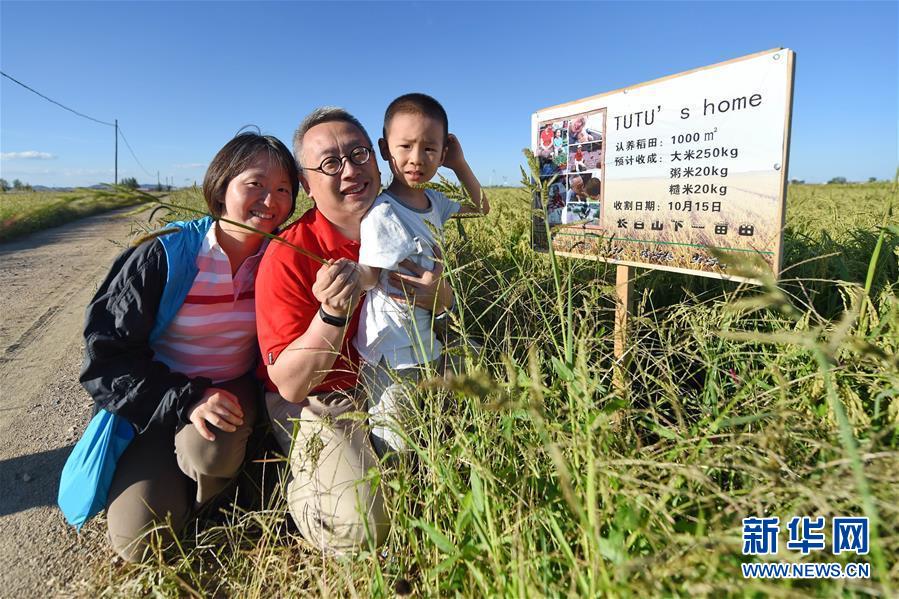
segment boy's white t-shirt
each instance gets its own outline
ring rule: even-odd
[[[366,293],[360,322],[354,342],[361,358],[371,364],[378,364],[383,356],[389,368],[406,368],[432,361],[441,355],[442,346],[433,333],[431,312],[391,298],[390,292],[402,296],[402,290],[391,285],[389,279],[390,271],[404,271],[397,265],[407,258],[428,271],[434,268],[435,231],[440,236],[446,220],[460,209],[460,205],[439,192],[427,189],[425,193],[431,206],[425,210],[413,209],[385,191],[379,195],[361,222],[359,264],[382,268],[378,284]]]

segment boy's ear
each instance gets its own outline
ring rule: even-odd
[[[440,163],[442,166],[444,162],[447,154],[448,148],[448,144],[446,143],[445,142],[442,150]]]
[[[380,151],[381,158],[389,163],[390,159],[389,149],[386,140],[383,138],[379,138],[378,142],[378,146]]]

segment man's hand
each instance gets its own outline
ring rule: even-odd
[[[435,257],[435,265],[433,270],[426,270],[408,259],[400,262],[399,266],[412,272],[412,276],[396,272],[389,274],[393,285],[403,290],[403,295],[391,295],[395,299],[412,302],[419,307],[437,314],[441,313],[450,307],[453,301],[452,289],[442,278],[443,266],[442,261],[442,255],[439,249],[435,245],[434,249]]]
[[[208,429],[207,424],[211,424],[226,432],[235,432],[238,426],[243,425],[243,412],[237,397],[226,390],[212,387],[206,390],[200,401],[191,409],[189,419],[201,436],[209,441],[215,441],[215,435]]]
[[[361,291],[359,283],[359,274],[355,267],[355,263],[345,258],[340,258],[322,266],[317,273],[315,282],[312,288],[313,295],[322,304],[322,308],[329,314],[338,317],[345,317],[349,315],[356,304]]]

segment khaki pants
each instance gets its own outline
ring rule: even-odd
[[[339,417],[359,410],[356,398],[349,392],[334,392],[305,398],[301,404],[289,403],[276,393],[266,393],[266,403],[276,438],[289,459],[291,479],[287,489],[287,499],[290,512],[302,535],[322,551],[329,553],[342,553],[359,549],[369,542],[376,546],[385,541],[389,528],[381,490],[371,482],[369,475],[377,471],[378,461],[371,447],[365,420],[354,413],[349,419]]]
[[[236,394],[244,413],[244,423],[234,432],[225,432],[209,424],[216,438],[212,443],[201,437],[193,425],[185,425],[173,436],[171,430],[150,430],[135,437],[118,462],[110,489],[106,511],[109,537],[115,551],[127,561],[141,561],[147,546],[147,532],[156,528],[165,546],[172,542],[172,532],[178,533],[184,527],[193,509],[207,502],[227,487],[239,473],[244,461],[247,443],[256,419],[259,393],[258,384],[251,375],[215,385]]]

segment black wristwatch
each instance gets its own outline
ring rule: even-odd
[[[434,315],[433,319],[436,321],[441,321],[446,319],[449,314],[454,311],[456,306],[456,301],[454,296],[450,306],[448,307],[442,312],[438,314]]]
[[[318,314],[322,321],[330,325],[338,327],[343,327],[347,325],[349,317],[348,316],[340,317],[329,314],[325,312],[323,306],[320,305],[319,309]]]

